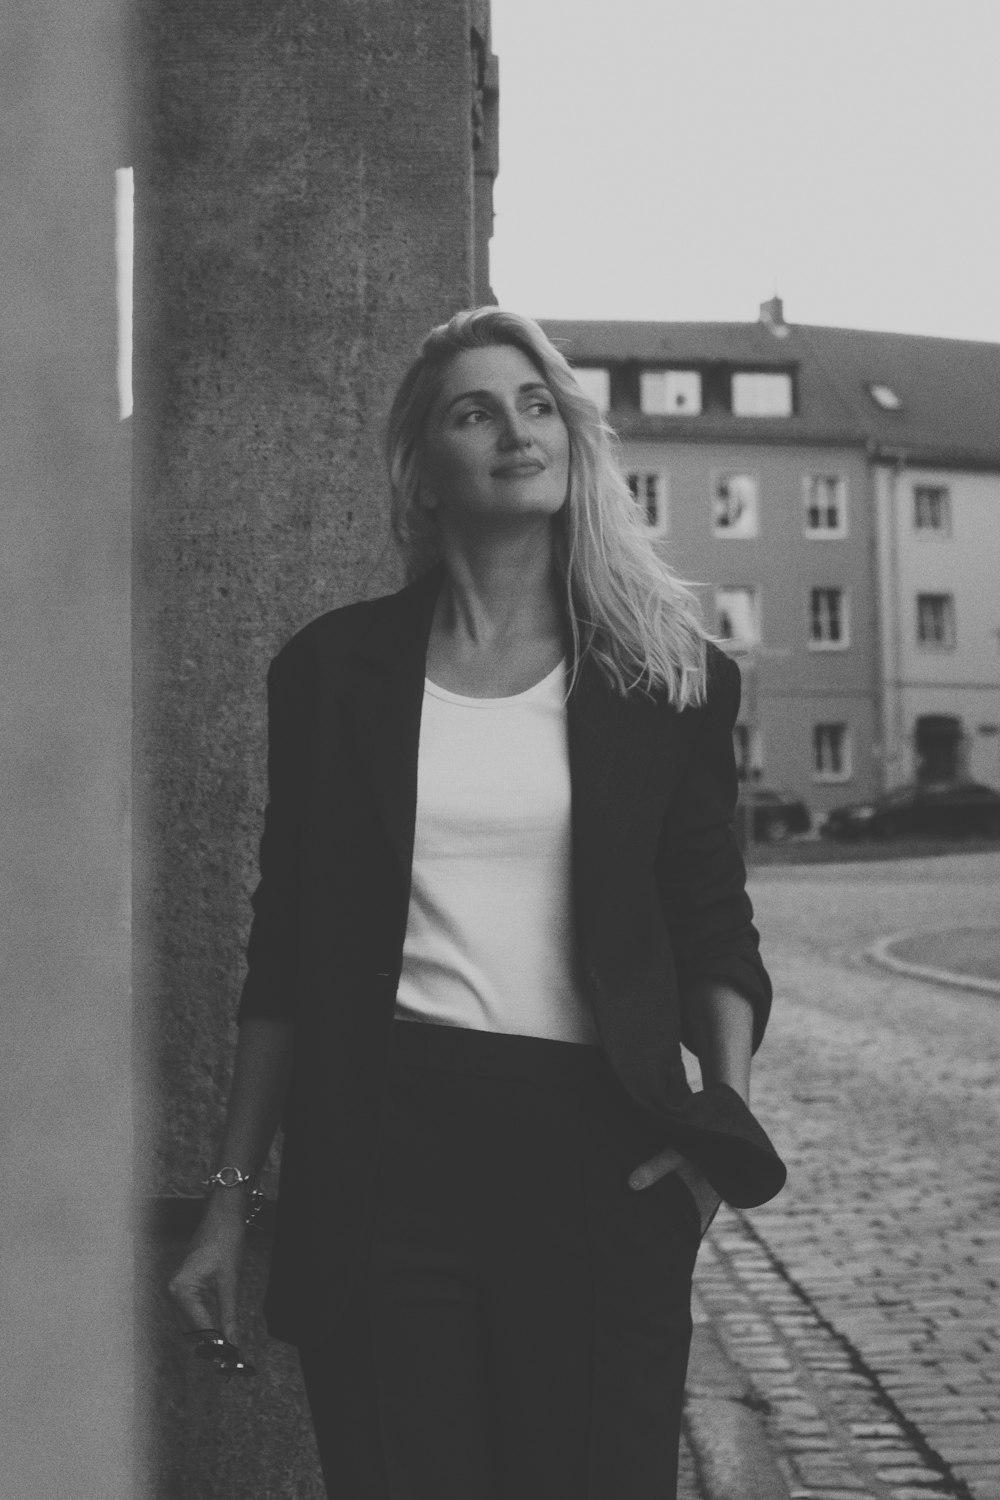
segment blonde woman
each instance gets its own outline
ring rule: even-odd
[[[189,1322],[236,1342],[236,1293],[247,1195],[281,1117],[285,1142],[266,1318],[272,1335],[298,1344],[329,1495],[361,1500],[666,1500],[675,1493],[679,1418],[690,1334],[690,1280],[700,1238],[719,1201],[755,1205],[780,1190],[785,1168],[747,1106],[751,1057],[765,1026],[771,996],[730,824],[737,790],[731,739],[740,694],[737,668],[705,638],[691,592],[653,552],[612,453],[611,435],[565,360],[530,319],[489,307],[459,314],[430,334],[396,395],[388,438],[394,532],[414,580],[398,594],[336,610],[311,623],[280,652],[269,672],[269,796],[228,1122],[204,1222],[171,1287]],[[691,1092],[682,1063],[682,1042],[701,1058],[702,1089]]]

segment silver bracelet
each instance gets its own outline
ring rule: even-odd
[[[245,1173],[235,1166],[224,1166],[202,1181],[202,1186],[208,1189],[219,1187],[227,1189],[242,1187],[249,1187],[249,1206],[245,1221],[247,1226],[253,1223],[260,1213],[264,1200],[264,1194],[257,1184],[257,1173]]]

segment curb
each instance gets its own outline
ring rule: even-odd
[[[696,1307],[683,1418],[684,1431],[692,1449],[704,1500],[790,1500],[790,1490],[774,1458],[748,1377],[733,1364],[706,1315]]]
[[[993,980],[907,961],[898,957],[891,951],[894,944],[923,932],[927,929],[910,929],[892,934],[881,939],[865,951],[865,956],[872,962],[890,971],[913,978],[949,987],[996,995],[1000,995],[1000,982]]]

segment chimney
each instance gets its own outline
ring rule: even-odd
[[[778,338],[783,338],[787,337],[789,330],[785,322],[782,299],[776,293],[771,299],[760,304],[759,321],[766,326],[773,335]]]

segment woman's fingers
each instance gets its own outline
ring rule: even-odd
[[[630,1187],[639,1190],[649,1187],[666,1175],[676,1170],[686,1160],[681,1154],[672,1148],[666,1148],[634,1169],[628,1179]]]
[[[691,1193],[699,1210],[702,1235],[706,1232],[722,1201],[721,1197],[704,1176],[700,1169],[690,1162],[685,1160],[678,1169],[678,1175]]]
[[[229,1342],[237,1344],[239,1334],[237,1309],[240,1265],[241,1260],[240,1243],[228,1235],[220,1240],[210,1238],[195,1247],[187,1256],[168,1285],[168,1290],[186,1323],[193,1329],[218,1328]]]
[[[630,1187],[639,1190],[649,1187],[670,1173],[676,1172],[693,1196],[699,1212],[703,1235],[711,1222],[722,1200],[697,1166],[673,1148],[666,1148],[633,1170],[628,1179]]]

